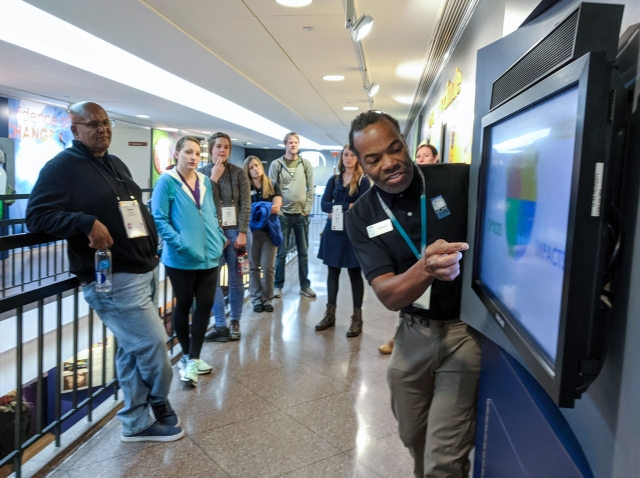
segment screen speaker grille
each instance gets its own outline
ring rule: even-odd
[[[495,108],[572,58],[573,54],[580,10],[577,10],[560,25],[522,57],[499,78],[493,84],[491,100],[491,109]]]

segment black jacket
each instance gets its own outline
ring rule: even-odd
[[[103,158],[96,158],[84,144],[74,139],[73,146],[61,152],[44,166],[32,191],[26,213],[26,225],[31,232],[44,232],[68,240],[68,249],[71,272],[77,275],[82,281],[89,282],[94,280],[94,258],[95,250],[89,247],[88,235],[96,218],[106,226],[114,241],[111,251],[113,262],[113,272],[145,273],[154,269],[159,262],[156,256],[158,241],[154,222],[145,206],[140,207],[150,236],[132,239],[127,236],[116,198],[130,200],[129,194],[134,197],[142,204],[141,190],[131,177],[130,171],[120,159],[107,153]]]

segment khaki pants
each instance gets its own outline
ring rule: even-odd
[[[418,320],[405,316],[401,321],[395,336],[395,343],[388,371],[388,381],[391,391],[391,403],[394,414],[398,421],[399,436],[414,458],[414,473],[416,478],[466,478],[470,469],[469,455],[474,443],[481,350],[481,334],[459,320],[445,322]]]

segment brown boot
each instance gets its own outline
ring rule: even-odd
[[[332,304],[328,304],[323,318],[315,327],[315,331],[322,331],[335,326],[335,315],[336,305]]]
[[[379,347],[378,349],[381,354],[386,354],[384,355],[390,354],[392,353],[394,345],[394,339],[391,339],[386,343],[380,346]]]
[[[356,337],[360,335],[362,331],[363,320],[362,319],[362,310],[359,308],[355,308],[354,313],[351,317],[351,324],[346,334],[347,337]]]

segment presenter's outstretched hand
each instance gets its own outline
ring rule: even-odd
[[[452,281],[460,274],[460,267],[459,262],[462,258],[462,251],[469,250],[469,244],[462,242],[450,243],[440,239],[428,246],[425,250],[424,258],[426,271],[433,277],[442,281]]]
[[[97,249],[110,248],[114,242],[106,226],[97,219],[94,222],[92,229],[88,235],[89,243],[89,247]]]

